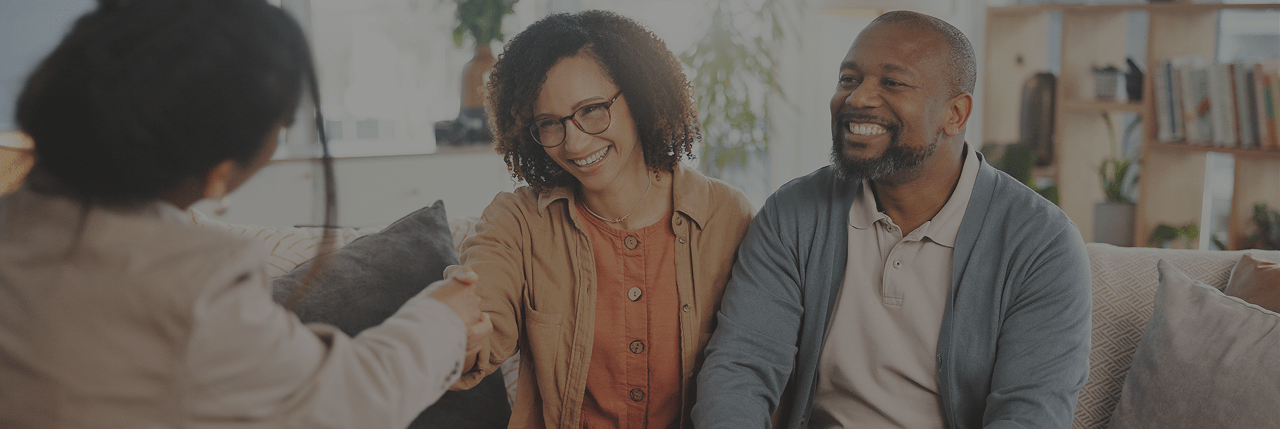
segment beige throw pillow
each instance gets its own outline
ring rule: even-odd
[[[1254,259],[1250,254],[1244,254],[1233,270],[1225,291],[1227,295],[1234,296],[1252,304],[1260,306],[1273,312],[1280,312],[1280,264]]]
[[[1110,427],[1114,429],[1142,428],[1280,428],[1280,342],[1280,315],[1224,294],[1215,288],[1191,279],[1168,262],[1161,260],[1158,264],[1160,282],[1155,299],[1155,307],[1137,350]]]

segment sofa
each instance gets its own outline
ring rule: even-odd
[[[1106,244],[1090,243],[1087,247],[1091,265],[1093,298],[1092,337],[1089,377],[1081,393],[1073,421],[1073,429],[1107,428],[1118,403],[1128,373],[1148,319],[1153,314],[1153,304],[1159,282],[1156,263],[1162,259],[1171,263],[1192,278],[1220,289],[1225,287],[1233,268],[1244,251],[1213,251],[1118,247]],[[320,230],[315,228],[276,228],[248,225],[226,225],[192,210],[192,223],[212,228],[222,228],[234,233],[259,238],[270,256],[269,265],[270,275],[281,275],[317,254]],[[475,233],[476,218],[453,217],[448,220],[455,249],[467,237]],[[335,245],[341,246],[359,237],[377,232],[379,228],[342,228],[337,230]],[[518,356],[502,367],[509,401],[513,402],[515,376],[518,369]],[[1255,256],[1274,261],[1280,261],[1280,251],[1253,251]]]

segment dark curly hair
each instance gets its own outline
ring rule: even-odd
[[[637,127],[646,165],[653,170],[672,171],[682,156],[693,159],[692,146],[701,136],[692,90],[677,59],[667,48],[663,41],[639,23],[615,13],[595,10],[572,14],[554,14],[539,20],[511,39],[491,72],[486,105],[497,152],[502,154],[514,178],[524,181],[538,192],[576,184],[576,179],[552,160],[527,131],[528,124],[532,122],[533,108],[550,68],[561,59],[584,53],[597,61],[616,85],[623,91]]]

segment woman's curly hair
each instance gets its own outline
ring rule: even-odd
[[[486,103],[496,151],[502,154],[513,177],[525,182],[538,192],[576,184],[576,179],[552,160],[527,131],[533,117],[533,108],[550,68],[561,59],[584,53],[596,60],[612,80],[624,93],[639,135],[646,165],[653,170],[672,171],[682,156],[692,159],[692,146],[701,136],[692,89],[685,77],[680,64],[661,39],[637,22],[615,13],[595,10],[572,14],[554,14],[539,20],[511,39],[491,72]]]

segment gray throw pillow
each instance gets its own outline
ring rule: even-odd
[[[365,329],[378,325],[395,313],[402,305],[433,282],[442,279],[445,267],[458,263],[444,206],[440,200],[432,205],[416,211],[393,223],[381,231],[355,240],[331,253],[327,266],[316,278],[292,309],[304,323],[319,322],[334,325],[352,337]],[[468,391],[449,391],[410,424],[409,429],[441,428],[446,429],[506,427],[510,416],[505,387],[501,372],[496,372]],[[309,261],[273,280],[273,294],[277,302],[284,303],[303,282],[313,262]]]
[[[1224,294],[1216,288],[1191,279],[1167,261],[1158,262],[1160,281],[1154,304],[1154,310],[1138,346],[1110,427],[1114,429],[1143,428],[1280,428],[1280,407],[1276,406],[1280,393],[1280,371],[1275,371],[1280,359],[1280,315]]]
[[[331,253],[325,269],[305,291],[292,309],[303,322],[321,322],[331,324],[352,336],[387,319],[406,302],[433,282],[443,278],[443,271],[447,266],[458,263],[458,257],[453,247],[446,211],[442,202],[438,201],[431,206],[420,209],[393,223],[381,231],[355,240]],[[314,261],[307,261],[273,280],[273,293],[276,302],[285,303],[302,283]]]

